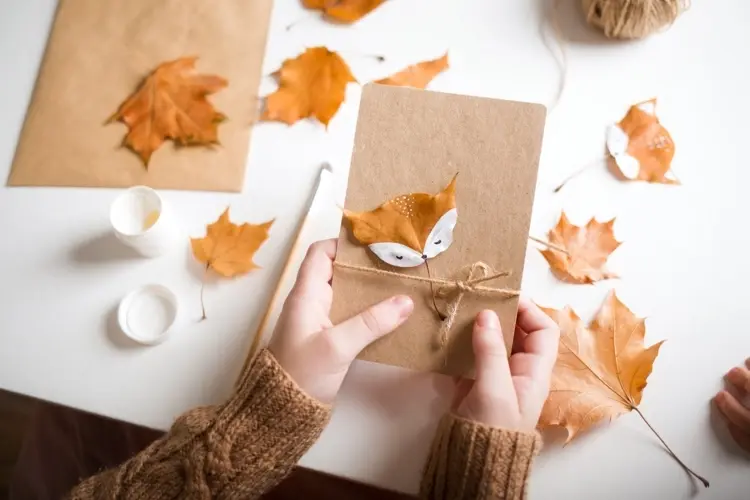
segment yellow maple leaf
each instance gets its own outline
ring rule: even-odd
[[[257,225],[246,223],[239,225],[232,223],[229,219],[229,208],[227,208],[215,222],[207,226],[206,236],[202,238],[191,238],[191,246],[195,258],[206,265],[206,272],[210,269],[225,277],[233,277],[244,274],[259,267],[253,262],[253,256],[268,237],[268,232],[274,221],[273,220]],[[203,306],[203,286],[201,292],[201,302]],[[203,308],[203,319],[205,319],[205,308]]]
[[[139,155],[146,167],[154,151],[160,147],[166,139],[170,139],[183,146],[206,145],[218,144],[218,126],[226,117],[215,109],[206,97],[227,86],[227,80],[214,75],[192,74],[197,58],[188,57],[161,64],[146,78],[134,94],[129,97],[110,118],[109,121],[123,121],[129,129],[123,144]]]
[[[277,74],[279,85],[278,90],[266,97],[262,120],[280,121],[291,125],[301,119],[313,116],[326,126],[337,112],[345,97],[346,84],[356,81],[345,61],[336,53],[324,47],[316,47],[308,49],[296,58],[285,60]]]
[[[207,235],[202,238],[191,238],[191,244],[194,255],[198,260],[224,277],[232,277],[246,273],[259,267],[252,260],[254,255],[268,236],[268,232],[274,221],[274,219],[258,225],[246,223],[239,225],[232,223],[229,219],[229,207],[221,215],[217,221],[207,226]]]
[[[553,246],[540,251],[549,264],[554,274],[560,279],[567,282],[585,284],[618,277],[606,269],[605,264],[609,256],[622,243],[615,239],[613,232],[615,219],[602,223],[592,219],[584,226],[580,227],[573,225],[562,212],[558,224],[548,234],[548,240]],[[559,250],[563,248],[566,252]]]

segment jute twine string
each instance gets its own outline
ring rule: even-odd
[[[583,10],[586,16],[587,22],[600,28],[607,37],[625,39],[640,39],[672,24],[677,18],[681,14],[691,6],[689,0],[582,0]]]
[[[542,41],[554,59],[560,74],[557,88],[552,100],[547,105],[548,111],[551,115],[561,100],[567,84],[568,72],[568,56],[566,44],[559,21],[559,8],[560,0],[553,0],[548,11],[542,19],[540,30]],[[556,46],[557,51],[546,35],[545,24],[549,24],[552,29],[552,40]]]
[[[486,286],[482,283],[510,275],[509,271],[493,272],[491,267],[485,263],[479,261],[462,268],[458,273],[466,275],[466,279],[448,279],[436,277],[426,277],[399,273],[381,269],[355,265],[338,262],[334,262],[335,267],[376,275],[389,277],[403,280],[420,282],[433,284],[438,286],[437,295],[447,300],[452,295],[452,299],[447,306],[447,313],[442,321],[438,334],[441,347],[446,347],[449,333],[455,322],[461,302],[466,294],[485,296],[516,297],[520,295],[519,290]]]
[[[690,8],[690,0],[581,0],[582,8],[588,23],[602,30],[606,37],[620,39],[640,39],[669,26],[683,13]],[[569,67],[567,44],[560,25],[560,0],[550,0],[542,20],[540,29],[542,40],[557,64],[560,76],[555,94],[547,106],[551,115],[561,100],[567,84]],[[552,31],[551,41],[547,35],[545,27],[548,23]]]

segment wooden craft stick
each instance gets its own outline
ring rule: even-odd
[[[280,297],[282,289],[290,269],[293,258],[297,251],[300,243],[301,237],[308,221],[311,206],[315,194],[320,184],[320,176],[312,195],[309,199],[306,213],[298,227],[294,241],[292,244],[275,289],[270,299],[265,312],[256,331],[249,351],[242,369],[238,377],[237,384],[248,368],[258,349],[263,336],[264,331]],[[321,168],[321,176],[324,170],[331,172],[329,164],[325,163]]]

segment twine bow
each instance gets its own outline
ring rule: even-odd
[[[337,262],[333,262],[335,267],[382,276],[387,276],[400,279],[434,284],[438,286],[437,295],[444,299],[454,296],[447,306],[447,313],[442,321],[439,332],[440,346],[446,347],[449,333],[453,326],[461,303],[466,293],[486,296],[493,295],[505,297],[515,297],[520,295],[518,290],[498,288],[482,285],[482,283],[510,275],[509,271],[491,273],[491,267],[484,262],[478,261],[461,269],[460,273],[466,273],[466,279],[451,279],[427,277],[404,274],[380,269]]]

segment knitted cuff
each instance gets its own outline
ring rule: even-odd
[[[264,350],[256,358],[243,377],[235,394],[222,406],[194,408],[178,418],[169,433],[121,466],[88,479],[72,492],[71,498],[85,500],[99,498],[229,498],[256,499],[281,481],[318,437],[329,419],[331,408],[307,396],[285,372],[270,353]]]
[[[538,433],[517,432],[483,425],[448,413],[441,421],[433,442],[431,453],[427,463],[420,490],[420,498],[461,500],[494,499],[518,500],[526,498],[527,478],[534,457],[541,448],[542,442]]]
[[[217,417],[217,429],[233,428],[248,436],[250,441],[243,444],[254,449],[259,454],[280,456],[294,464],[317,439],[329,420],[332,408],[307,395],[288,375],[269,351],[264,349],[256,357],[242,378],[233,397],[223,406]],[[238,427],[237,422],[243,422]]]

